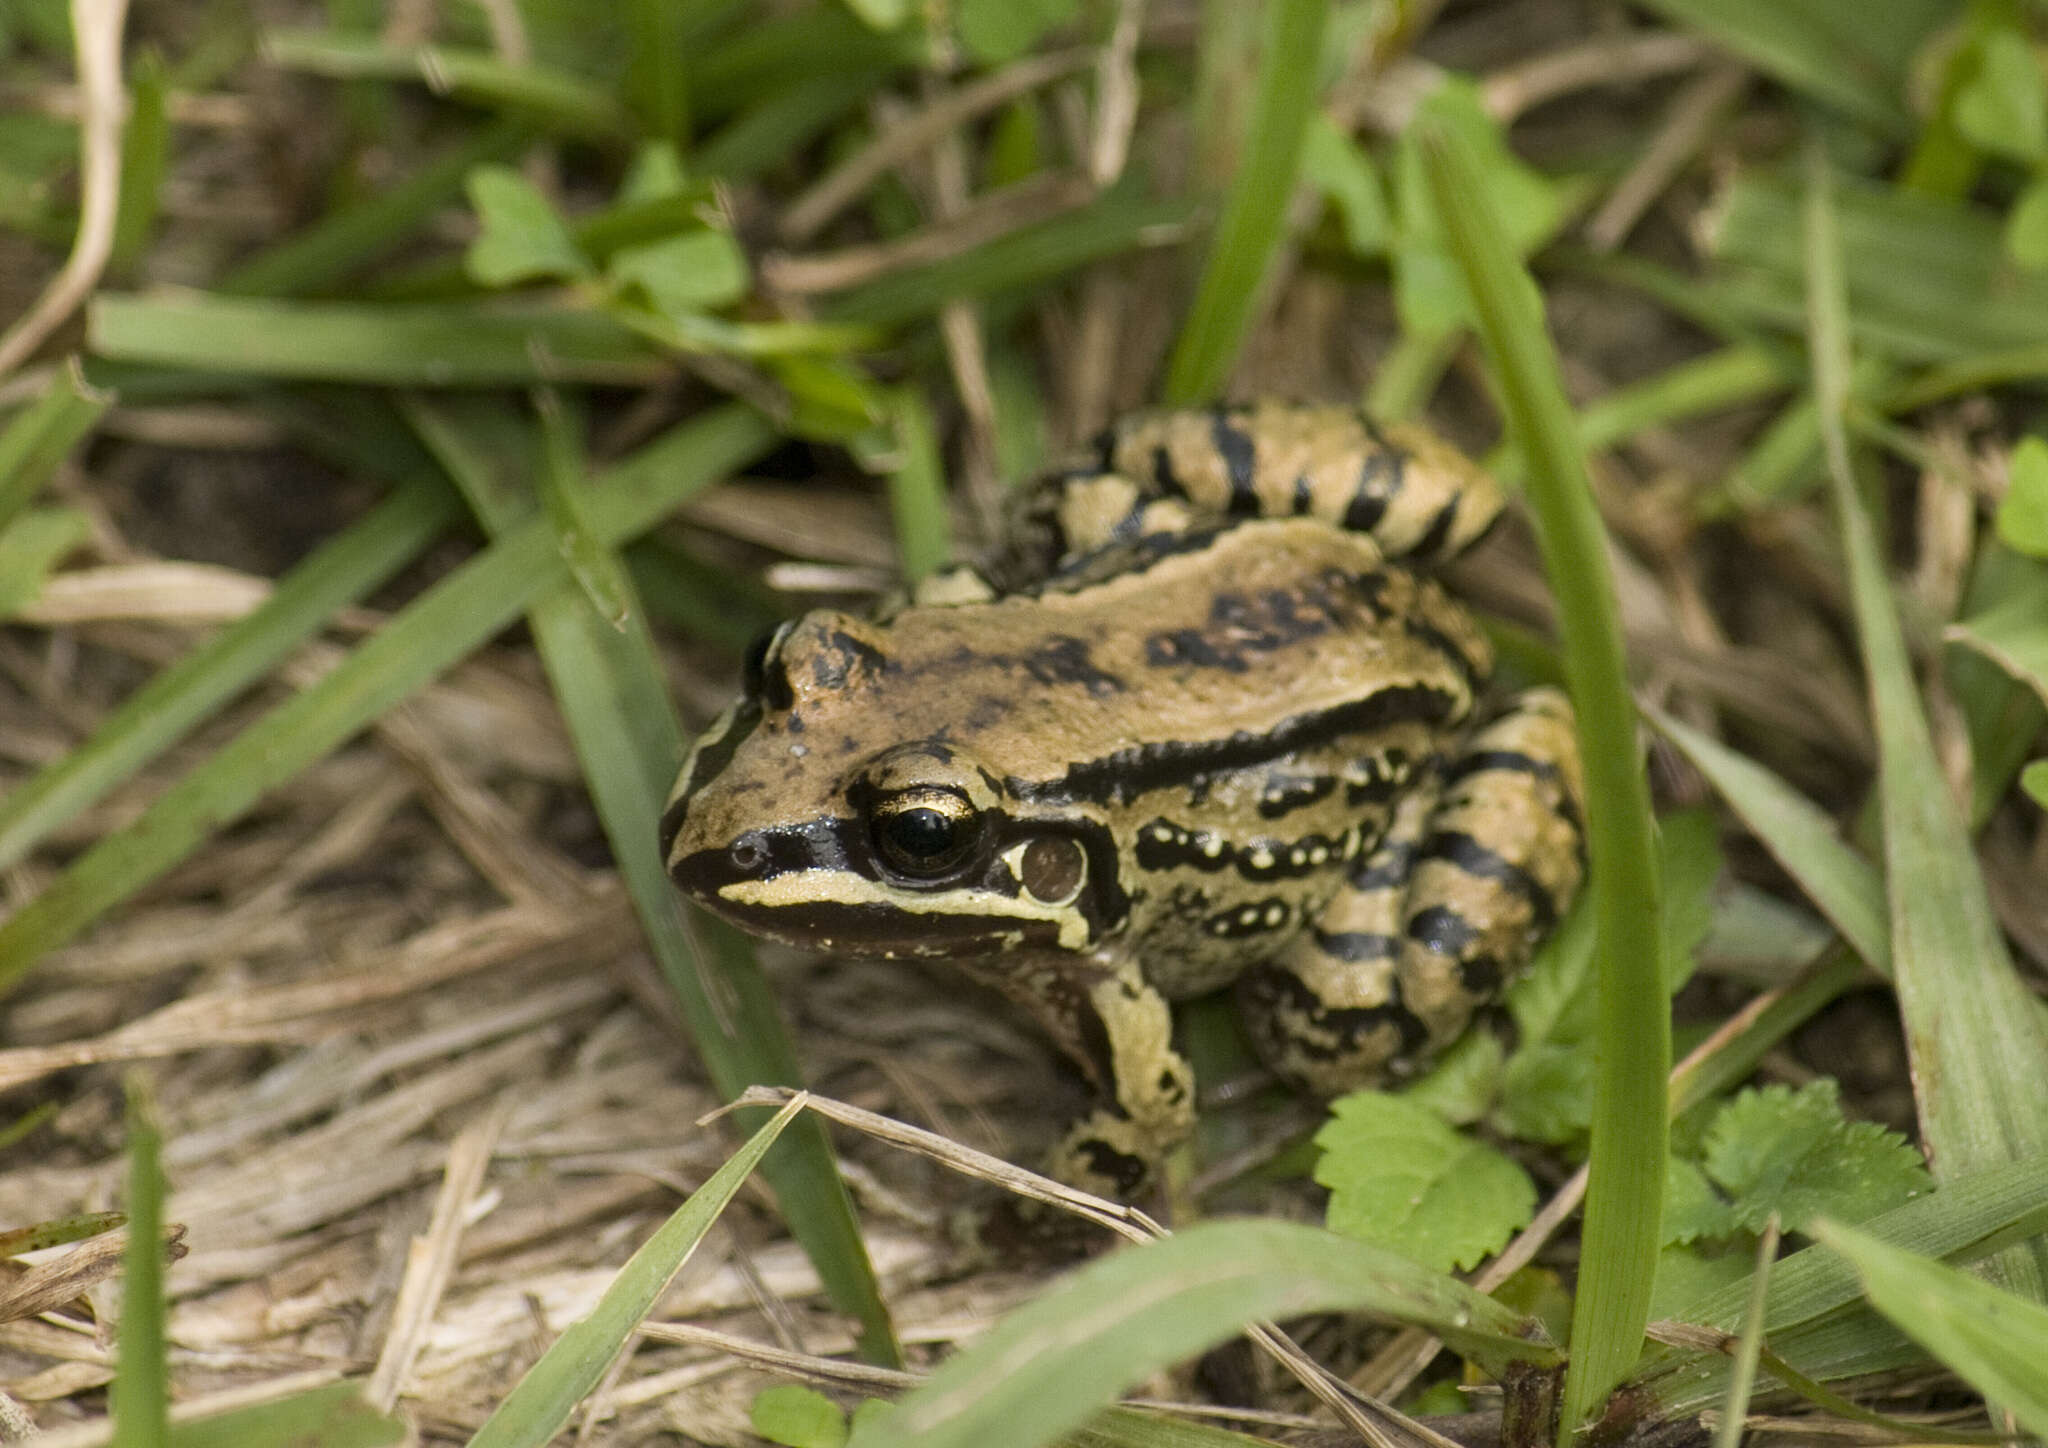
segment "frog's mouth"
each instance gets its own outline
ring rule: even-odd
[[[714,913],[745,930],[801,949],[880,958],[976,958],[1030,945],[1058,948],[1060,932],[1058,922],[1047,920],[1014,920],[986,915],[907,912],[891,904],[826,901],[765,905],[716,896],[699,896],[700,902]]]

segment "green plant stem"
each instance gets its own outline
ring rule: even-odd
[[[1480,186],[1478,164],[1452,132],[1433,128],[1421,137],[1426,169],[1447,237],[1476,305],[1511,434],[1528,463],[1527,495],[1557,609],[1585,773],[1587,838],[1598,943],[1600,994],[1597,1073],[1583,1250],[1558,1442],[1564,1445],[1640,1354],[1661,1237],[1670,1038],[1662,959],[1660,886],[1647,782],[1638,760],[1637,727],[1603,532],[1533,282],[1505,244],[1506,232]]]

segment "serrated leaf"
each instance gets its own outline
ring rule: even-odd
[[[1327,1221],[1331,1230],[1368,1244],[1386,1247],[1435,1270],[1468,1269],[1496,1251],[1528,1220],[1535,1203],[1535,1188],[1519,1165],[1493,1148],[1459,1134],[1424,1105],[1384,1092],[1364,1090],[1333,1101],[1330,1119],[1314,1137],[1322,1152],[1314,1179],[1331,1190]]]
[[[2017,552],[2040,558],[2048,558],[2048,442],[2029,435],[2014,448],[2009,463],[2009,488],[1996,513],[1996,527],[2000,539]]]
[[[1957,95],[1953,116],[1958,129],[1980,149],[2027,165],[2048,154],[2048,89],[2041,66],[2025,36],[2015,28],[2001,27],[1985,33],[1978,42],[1979,66],[1976,73]]]
[[[1849,1121],[1841,1114],[1838,1083],[1824,1077],[1796,1090],[1780,1085],[1744,1090],[1723,1107],[1708,1132],[1704,1165],[1707,1175],[1731,1196],[1738,1221],[1759,1231],[1774,1212],[1790,1230],[1801,1231],[1818,1215],[1859,1222],[1888,1210],[1931,1188],[1932,1183],[1919,1152],[1904,1138],[1873,1122]]]
[[[963,47],[980,62],[991,65],[1004,64],[1028,52],[1048,31],[1073,21],[1079,12],[1079,0],[959,0],[955,17],[955,32]]]
[[[465,187],[481,228],[464,255],[465,272],[480,285],[493,289],[541,279],[576,280],[589,276],[591,268],[548,199],[515,169],[497,164],[475,167]]]
[[[2019,267],[2036,271],[2048,269],[2048,178],[2036,178],[2023,189],[2007,213],[2003,238],[2006,252]]]
[[[1703,1238],[1721,1238],[1740,1230],[1743,1225],[1735,1208],[1718,1193],[1705,1173],[1697,1164],[1674,1155],[1667,1162],[1665,1202],[1663,1225],[1666,1245],[1687,1244]]]
[[[608,263],[607,276],[614,288],[637,288],[656,311],[672,319],[689,316],[730,303],[746,295],[751,281],[747,261],[734,239],[720,230],[702,229],[619,250]]]
[[[1816,1237],[1852,1263],[1874,1307],[1987,1398],[2010,1412],[2036,1437],[2048,1437],[2048,1379],[2041,1370],[2048,1357],[2048,1308],[1998,1289],[1967,1272],[1887,1244],[1877,1238],[1831,1221],[1817,1225]]]
[[[775,1384],[758,1393],[749,1408],[749,1419],[755,1433],[766,1440],[792,1448],[842,1448],[849,1434],[847,1416],[828,1398],[811,1388],[796,1384]]]
[[[1319,110],[1309,122],[1302,162],[1302,174],[1331,205],[1341,222],[1346,244],[1356,256],[1370,258],[1386,253],[1391,227],[1383,186],[1376,167],[1362,147]]]

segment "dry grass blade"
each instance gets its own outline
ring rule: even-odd
[[[87,298],[99,281],[113,252],[121,191],[121,137],[125,104],[121,76],[122,38],[129,0],[71,0],[72,27],[79,75],[81,203],[78,228],[70,256],[34,304],[0,336],[0,378],[15,369]]]

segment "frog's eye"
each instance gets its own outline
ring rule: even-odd
[[[906,875],[927,879],[942,875],[965,860],[978,842],[981,832],[980,816],[963,794],[949,788],[928,787],[906,790],[876,805],[871,823],[874,843],[884,862]]]

